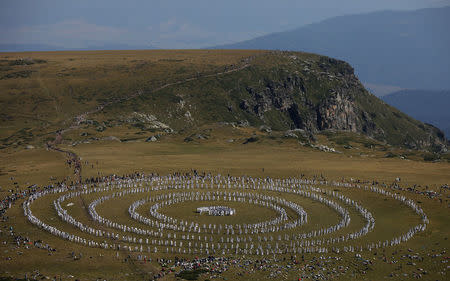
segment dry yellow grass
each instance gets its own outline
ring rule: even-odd
[[[193,169],[215,173],[239,175],[282,177],[297,176],[303,173],[309,177],[322,174],[332,179],[350,178],[350,177],[367,180],[375,180],[388,183],[392,183],[397,177],[401,177],[403,182],[411,184],[433,185],[437,186],[450,182],[449,163],[432,163],[398,159],[388,159],[380,157],[351,157],[347,154],[326,153],[292,144],[273,145],[247,144],[217,144],[213,143],[195,144],[153,143],[138,142],[132,143],[111,143],[80,145],[74,148],[68,147],[84,159],[99,164],[94,167],[104,173],[130,173],[138,169],[144,171],[154,171],[162,173],[181,171],[189,171]],[[95,176],[97,170],[85,169],[85,176]]]
[[[130,143],[104,142],[68,147],[84,159],[83,176],[87,177],[113,173],[121,174],[139,171],[165,174],[173,172],[196,170],[222,174],[282,177],[297,176],[303,173],[309,177],[322,174],[329,179],[354,178],[365,180],[376,180],[390,183],[400,176],[403,184],[418,184],[435,189],[450,181],[450,165],[446,163],[431,163],[374,157],[363,157],[326,153],[289,143],[279,145],[259,144],[225,144],[217,141],[203,144],[157,143],[134,142]],[[0,239],[9,243],[0,247],[1,258],[12,257],[11,261],[1,262],[0,271],[5,276],[11,275],[20,276],[37,268],[48,276],[61,275],[66,277],[70,274],[82,279],[92,280],[98,277],[117,280],[131,280],[142,279],[150,273],[159,269],[155,263],[123,262],[123,252],[118,260],[113,251],[92,249],[69,243],[54,237],[30,225],[23,216],[19,203],[8,211],[9,220],[1,226],[13,226],[15,231],[34,239],[41,239],[59,250],[49,256],[46,250],[15,248],[11,246],[11,240],[4,231]],[[10,179],[12,175],[23,189],[26,182],[43,184],[48,183],[51,176],[61,178],[70,175],[70,170],[65,167],[61,155],[43,150],[10,151],[9,154],[2,152],[0,184],[3,192],[12,186]],[[391,200],[384,201],[378,196],[362,192],[341,190],[344,194],[359,201],[374,213],[377,221],[376,230],[365,237],[363,241],[390,237],[394,234],[399,234],[418,222],[418,218],[408,209]],[[448,201],[444,203],[406,192],[406,196],[422,202],[421,206],[428,215],[431,221],[429,229],[409,242],[386,250],[386,256],[399,249],[403,254],[408,247],[419,253],[433,253],[449,247],[447,237],[450,230],[447,223],[448,213]],[[53,210],[52,203],[56,196],[48,196],[34,205],[33,210],[48,222],[66,230],[87,236],[73,227],[61,222]],[[139,198],[137,194],[126,199],[99,206],[98,211],[107,217],[130,223],[126,210],[128,205]],[[288,200],[298,200],[311,214],[311,218],[326,225],[338,220],[334,213],[327,215],[321,207],[293,197]],[[397,266],[376,261],[365,277],[369,280],[383,278]],[[92,223],[87,217],[79,199],[74,199],[75,207],[68,207],[74,217],[86,223]],[[420,266],[432,271],[430,276],[438,278],[443,265],[434,263],[428,257]],[[85,258],[74,262],[69,256],[70,251],[82,252]],[[240,270],[234,269],[222,275],[230,280],[240,279],[236,274]],[[342,264],[353,264],[354,255],[344,253]],[[259,272],[246,277],[261,279],[267,278],[268,272]],[[363,225],[355,215],[351,230]],[[175,216],[177,212],[173,209],[162,209],[166,214]],[[84,196],[87,202],[94,200],[95,196]],[[252,215],[245,208],[240,210],[246,216]],[[195,206],[187,204],[182,208],[191,209]],[[252,219],[261,220],[260,216],[254,214]],[[167,275],[168,280],[174,279],[174,275]],[[41,265],[44,258],[46,266]],[[352,279],[350,274],[345,279]]]

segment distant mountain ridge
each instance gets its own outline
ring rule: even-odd
[[[359,15],[340,16],[285,32],[275,33],[238,43],[213,47],[217,49],[265,49],[305,51],[329,56],[347,61],[354,67],[360,80],[368,83],[388,85],[411,89],[450,89],[450,33],[447,29],[450,25],[450,7],[417,10],[413,11],[385,11]]]
[[[52,45],[40,44],[0,44],[0,52],[28,52],[51,51],[74,51],[97,50],[139,50],[156,49],[156,47],[149,45],[132,45],[116,43],[110,43],[112,44],[91,45],[86,47],[80,48],[71,48]]]
[[[450,136],[450,91],[411,90],[403,90],[382,97],[380,98],[390,105],[395,107],[416,119],[426,123],[429,123],[439,128],[444,131],[447,137]]]

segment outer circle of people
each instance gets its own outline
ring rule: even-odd
[[[24,213],[30,222],[54,235],[70,241],[91,247],[136,252],[187,254],[223,254],[252,255],[350,252],[369,250],[397,245],[410,239],[417,233],[425,230],[429,222],[425,213],[414,201],[376,186],[362,186],[358,184],[333,182],[329,183],[295,178],[281,179],[220,176],[222,175],[190,176],[168,175],[169,176],[143,175],[136,178],[121,179],[115,176],[105,177],[103,181],[78,187],[62,185],[32,194],[23,204]],[[327,186],[359,189],[397,200],[414,211],[421,219],[421,223],[412,227],[406,232],[389,240],[368,242],[357,245],[346,243],[360,238],[373,230],[375,226],[375,220],[371,213],[359,203],[336,191],[317,187],[321,185]],[[235,202],[245,204],[252,204],[273,209],[278,215],[273,219],[261,222],[244,224],[222,224],[212,223],[206,224],[169,217],[158,211],[161,208],[185,202],[209,202]],[[339,214],[340,218],[338,224],[301,233],[301,225],[308,223],[308,215],[301,206],[293,202],[268,194],[270,192],[278,194],[287,194],[305,197],[329,207]],[[98,205],[111,200],[141,193],[148,195],[144,198],[134,202],[129,206],[128,211],[131,218],[145,225],[145,229],[112,221],[99,215],[96,209]],[[34,215],[31,209],[33,202],[51,194],[56,195],[63,194],[52,202],[59,217],[64,221],[76,227],[86,234],[81,236],[61,230],[42,221]],[[94,193],[110,193],[92,201],[87,208],[91,218],[107,227],[118,231],[93,228],[75,219],[62,207],[64,202],[72,198]],[[332,233],[348,226],[351,220],[348,210],[333,200],[338,200],[343,204],[352,208],[364,218],[365,224],[361,229],[346,234],[332,235]],[[137,210],[147,205],[153,204],[149,207],[149,217],[141,215]],[[296,216],[293,220],[288,214],[287,209]]]

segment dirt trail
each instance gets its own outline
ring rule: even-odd
[[[98,106],[96,109],[79,114],[72,119],[73,121],[69,127],[57,131],[54,140],[47,143],[47,149],[53,150],[65,154],[69,166],[73,167],[74,176],[78,184],[82,184],[82,166],[80,157],[72,151],[62,149],[57,146],[62,143],[64,133],[79,128],[82,122],[86,121],[88,115],[94,114],[102,111],[105,107],[133,99],[140,96],[145,93],[141,90],[140,90],[133,94],[119,99],[115,99]],[[174,82],[165,84],[151,91],[152,93],[159,91],[168,87],[200,79],[228,74],[242,70],[250,66],[249,60],[250,61],[255,57],[247,58],[247,63],[238,67],[226,71],[209,74],[201,76],[197,76]]]

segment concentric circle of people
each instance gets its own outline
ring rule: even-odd
[[[81,189],[62,185],[53,189],[38,192],[30,196],[23,205],[24,214],[31,223],[53,234],[69,241],[92,247],[140,252],[159,252],[183,254],[238,254],[253,255],[342,252],[349,252],[368,250],[397,245],[410,239],[417,233],[425,230],[429,222],[425,213],[414,201],[376,186],[363,186],[356,184],[334,182],[330,183],[295,178],[281,179],[223,176],[219,175],[195,176],[143,176],[136,178],[123,180],[112,176],[99,183],[93,184],[85,184]],[[336,191],[317,187],[319,185],[359,189],[397,200],[409,207],[421,218],[421,223],[412,227],[406,232],[389,240],[368,242],[357,245],[339,245],[339,243],[351,241],[360,238],[373,230],[375,226],[375,220],[371,213],[357,202]],[[199,223],[170,217],[158,211],[163,207],[188,202],[209,202],[235,202],[245,204],[253,204],[272,209],[279,214],[273,219],[256,223],[240,224]],[[276,196],[265,194],[269,192],[293,195],[305,197],[329,207],[338,213],[341,218],[337,224],[305,232],[300,231],[302,225],[308,223],[308,214],[300,205]],[[130,218],[147,226],[142,228],[131,225],[122,224],[100,216],[95,207],[110,200],[138,194],[146,194],[147,196],[131,204],[128,209]],[[53,203],[59,217],[88,235],[81,236],[61,230],[44,222],[34,215],[31,209],[33,202],[51,194],[60,195]],[[94,220],[113,230],[98,229],[76,220],[62,207],[64,201],[80,196],[97,193],[110,193],[93,200],[88,207],[89,215]],[[349,212],[341,203],[356,210],[365,220],[364,226],[360,229],[350,233],[334,236],[330,234],[348,226],[351,220]],[[149,209],[149,217],[142,215],[137,211],[148,204],[152,204]],[[289,218],[287,209],[295,214],[295,219]]]

